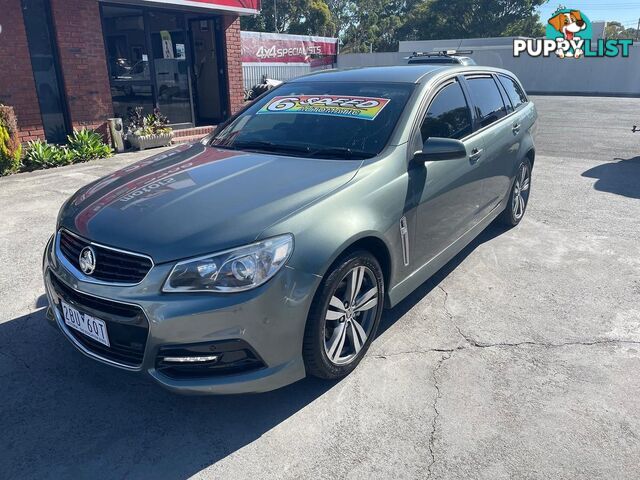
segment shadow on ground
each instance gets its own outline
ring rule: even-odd
[[[582,174],[583,177],[596,178],[597,180],[593,186],[596,190],[620,195],[631,198],[640,199],[640,156],[628,159],[615,158],[613,162],[608,162],[588,170]]]
[[[2,435],[0,462],[7,478],[18,478],[28,471],[31,478],[101,478],[106,477],[187,478],[254,441],[335,386],[335,382],[326,382],[310,378],[280,390],[264,394],[223,397],[183,397],[166,392],[143,376],[114,369],[88,359],[74,349],[45,319],[45,309],[41,308],[31,314],[0,324],[0,368]],[[505,230],[491,226],[432,278],[398,306],[384,313],[380,333],[388,329],[435,287],[479,245],[501,234]]]

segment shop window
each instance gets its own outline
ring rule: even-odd
[[[64,143],[69,130],[66,112],[66,103],[62,89],[55,39],[53,33],[50,9],[48,0],[22,0],[23,14],[34,78],[46,140],[52,143]]]
[[[155,69],[158,107],[168,117],[171,124],[187,124],[192,122],[191,97],[189,86],[189,76],[186,52],[186,33],[183,15],[160,12],[149,12],[149,26],[151,34],[152,51]]]

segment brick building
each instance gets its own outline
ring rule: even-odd
[[[243,100],[243,90],[239,15],[258,13],[260,0],[0,0],[0,102],[15,107],[22,141],[43,137],[52,142],[60,142],[74,129],[83,127],[105,129],[107,119],[115,116],[126,119],[128,108],[142,106],[147,112],[158,106],[176,129],[219,123],[239,108]]]

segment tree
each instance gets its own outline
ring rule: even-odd
[[[633,28],[626,28],[619,22],[613,21],[607,23],[605,31],[605,37],[608,39],[623,39],[627,38],[638,39],[638,30]]]
[[[267,0],[261,4],[261,14],[251,17],[242,17],[241,22],[241,29],[248,31],[274,32],[328,36],[334,36],[335,28],[330,10],[324,0]]]
[[[398,41],[503,36],[544,36],[544,27],[535,9],[548,0],[274,0],[264,0],[260,16],[242,18],[242,29],[247,30],[330,36],[338,36],[341,41],[341,52],[397,51]],[[275,6],[278,14],[274,15]]]
[[[351,3],[350,10],[349,23],[340,30],[344,46],[340,51],[347,52],[390,51],[397,49],[398,31],[402,26],[407,4],[404,0],[358,0]]]
[[[494,37],[510,35],[518,35],[539,36],[544,33],[544,28],[540,23],[539,15],[535,13],[536,8],[548,0],[422,0],[409,12],[407,20],[400,33],[405,39],[414,40]]]

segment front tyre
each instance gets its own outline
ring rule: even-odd
[[[329,379],[341,379],[354,370],[367,351],[377,331],[383,309],[384,289],[384,279],[380,265],[373,255],[365,251],[356,251],[339,260],[328,273],[322,283],[312,305],[306,327],[303,348],[303,356],[307,373],[320,378]]]
[[[501,223],[507,226],[512,227],[518,225],[524,216],[528,203],[531,187],[531,162],[526,158],[520,165],[512,188],[507,206],[499,218]]]

